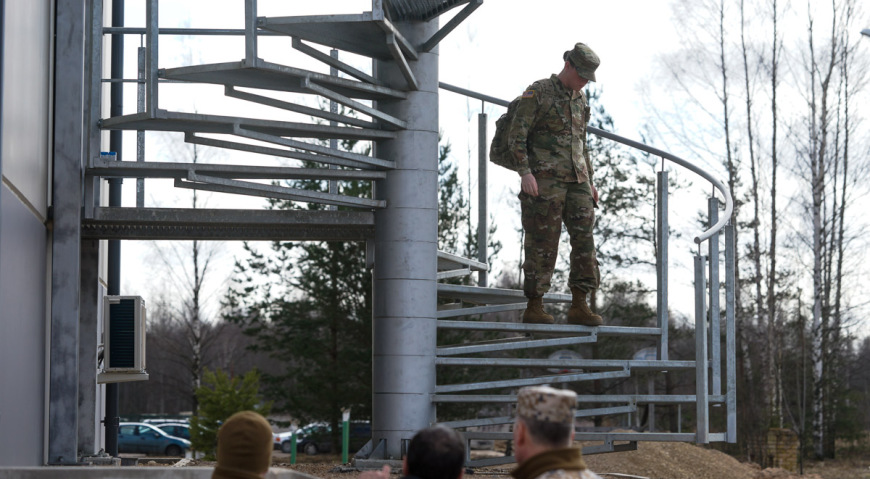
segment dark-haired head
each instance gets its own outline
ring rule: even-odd
[[[405,474],[422,479],[458,479],[462,477],[463,467],[465,460],[465,443],[460,433],[445,426],[437,425],[420,431],[411,439],[405,461]]]

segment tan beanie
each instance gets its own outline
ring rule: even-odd
[[[271,464],[272,443],[273,441],[272,430],[267,420],[257,413],[252,411],[244,411],[232,415],[218,430],[217,465],[212,475],[212,479],[259,479],[267,472]]]

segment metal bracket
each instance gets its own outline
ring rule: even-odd
[[[458,13],[450,20],[429,39],[419,47],[419,50],[425,52],[429,52],[444,38],[450,33],[463,21],[472,13],[483,4],[483,0],[471,0],[469,4]]]
[[[393,57],[409,85],[412,90],[419,90],[419,85],[409,65],[397,43],[397,35],[389,32],[386,39],[386,44]]]
[[[225,96],[268,106],[324,119],[348,125],[374,129],[378,127],[375,123],[348,116],[336,114],[326,111],[301,105],[247,92],[236,90],[235,86],[225,85]]]
[[[362,81],[379,86],[386,86],[385,83],[339,60],[321,52],[310,46],[297,37],[292,36],[292,47],[297,50],[338,70],[345,73],[350,76]]]
[[[395,117],[382,112],[376,109],[365,105],[350,98],[311,82],[309,77],[302,79],[301,85],[304,89],[322,96],[387,123],[398,128],[403,129],[407,129],[407,123]]]
[[[179,178],[175,180],[175,186],[181,188],[211,191],[216,192],[285,199],[289,200],[354,207],[373,208],[383,208],[387,203],[383,200],[375,200],[294,188],[284,187],[209,176],[199,175],[191,170],[187,176],[187,181]]]
[[[325,147],[316,144],[299,141],[243,128],[235,124],[233,131],[234,135],[265,142],[313,152],[318,154],[312,156],[311,161],[316,161],[329,164],[339,164],[330,160],[336,158],[347,160],[343,163],[347,166],[353,166],[365,169],[390,169],[395,168],[395,162],[371,157],[356,153],[346,152]],[[354,163],[350,165],[348,163]]]

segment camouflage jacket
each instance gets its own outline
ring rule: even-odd
[[[515,115],[507,133],[507,145],[516,157],[516,164],[520,165],[517,171],[521,176],[530,172],[537,178],[548,177],[567,182],[584,182],[592,177],[593,172],[586,147],[586,128],[590,112],[584,92],[575,92],[565,87],[555,74],[549,78],[538,81],[529,86],[522,95]]]
[[[582,454],[579,448],[573,447],[569,448],[551,450],[536,455],[526,460],[510,473],[516,479],[602,479],[600,476],[588,470],[582,458]]]

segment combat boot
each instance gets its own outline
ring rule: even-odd
[[[572,303],[567,314],[567,324],[590,326],[600,326],[603,322],[602,317],[592,312],[587,303],[585,293],[576,288],[572,288]]]
[[[525,323],[548,324],[553,324],[555,321],[553,316],[546,313],[543,309],[543,302],[542,297],[538,297],[534,298],[529,298],[527,307],[523,315],[522,322]]]

